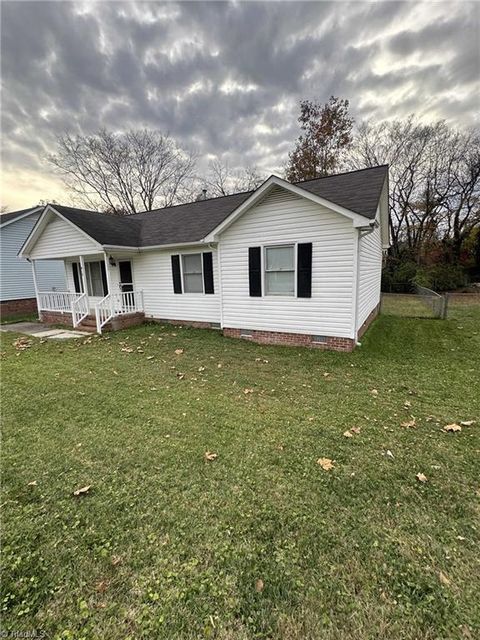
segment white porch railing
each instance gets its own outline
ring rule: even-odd
[[[96,304],[95,309],[97,332],[101,334],[104,326],[114,317],[137,312],[144,311],[143,291],[131,291],[127,292],[119,292],[109,294]]]
[[[80,296],[73,300],[71,304],[72,319],[73,327],[76,328],[81,322],[85,317],[89,315],[89,303],[87,294],[83,293],[78,295]]]
[[[72,303],[85,294],[66,292],[38,292],[39,310],[51,311],[72,312]]]

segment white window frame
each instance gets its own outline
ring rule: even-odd
[[[193,251],[195,252],[180,254],[180,267],[182,286],[182,290],[183,294],[190,295],[205,295],[204,269],[203,258],[203,252]],[[184,269],[184,262],[183,260],[184,256],[191,256],[194,255],[200,255],[201,269],[201,273],[202,291],[196,292],[187,292],[185,288]]]
[[[262,285],[263,295],[266,296],[290,298],[297,298],[297,252],[298,242],[279,242],[277,243],[270,243],[267,245],[262,245],[262,252],[261,256],[262,262],[261,268],[262,272]],[[293,293],[289,294],[285,293],[271,293],[267,292],[267,280],[266,276],[267,272],[267,258],[266,260],[267,249],[272,248],[280,248],[283,247],[293,247],[293,270],[288,272],[293,272],[294,278],[294,284]]]

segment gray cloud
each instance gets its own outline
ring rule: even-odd
[[[3,167],[10,171],[32,170],[46,176],[45,155],[54,148],[56,136],[66,130],[91,132],[103,126],[117,130],[147,126],[168,132],[183,144],[195,148],[205,163],[208,154],[221,156],[237,167],[254,162],[269,171],[279,171],[298,133],[297,121],[298,101],[304,97],[325,100],[332,94],[348,98],[356,120],[402,117],[413,111],[426,119],[444,117],[460,128],[474,123],[478,114],[479,36],[479,4],[467,2],[428,4],[401,2],[364,3],[296,2],[193,2],[171,3],[107,2],[88,4],[77,2],[14,2],[7,0],[2,3]]]

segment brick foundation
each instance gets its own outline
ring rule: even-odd
[[[380,302],[372,311],[359,329],[357,334],[359,339],[362,337],[378,314],[380,309]]]
[[[148,321],[164,324],[169,324],[177,326],[185,326],[194,328],[209,329],[219,329],[220,327],[218,323],[214,323],[201,321],[175,320],[169,319],[151,318],[147,318]]]
[[[145,319],[145,314],[142,312],[127,314],[115,317],[108,323],[110,329],[114,331],[120,330],[139,325],[143,323]]]
[[[244,331],[240,329],[228,328],[224,328],[223,332],[226,337],[237,338],[243,338],[259,344],[268,344],[288,346],[319,348],[317,349],[349,352],[353,350],[355,343],[353,339],[340,337],[334,337],[326,336],[324,342],[317,342],[314,336],[306,334],[277,332],[253,330]]]
[[[0,314],[3,316],[11,316],[35,313],[37,312],[37,307],[36,298],[29,298],[27,299],[23,299],[9,300],[0,302]]]
[[[40,321],[46,324],[64,325],[72,327],[72,315],[70,312],[50,311],[44,310],[40,312],[39,317]]]

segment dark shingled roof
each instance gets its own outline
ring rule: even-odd
[[[142,247],[158,245],[169,245],[200,241],[210,233],[254,192],[250,191],[222,197],[208,199],[122,217],[57,205],[51,206],[102,245],[112,245]],[[374,219],[382,190],[388,171],[388,165],[374,167],[296,183],[302,189],[370,219]]]
[[[0,226],[6,223],[6,222],[10,222],[16,219],[21,217],[26,214],[33,212],[39,209],[39,206],[37,206],[15,211],[1,214],[0,217]]]

